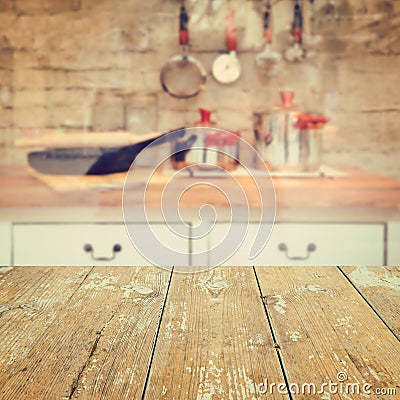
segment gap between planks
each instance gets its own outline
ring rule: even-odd
[[[158,399],[172,400],[191,399],[201,400],[214,399],[225,399],[246,400],[260,398],[256,385],[266,380],[285,384],[284,378],[253,271],[252,267],[218,267],[204,272],[193,274],[173,274],[152,363],[144,397],[149,400]],[[285,394],[277,393],[275,399],[291,399]]]
[[[7,273],[9,291],[14,287],[25,287],[26,297],[31,303],[40,305],[39,310],[46,318],[47,313],[42,312],[43,305],[51,304],[47,307],[56,314],[49,326],[44,318],[36,318],[29,322],[29,309],[16,309],[13,313],[17,312],[26,314],[28,319],[21,333],[20,317],[14,316],[10,310],[6,316],[14,318],[4,332],[9,336],[0,339],[7,340],[17,332],[24,341],[31,333],[38,336],[26,346],[16,341],[28,350],[28,354],[21,354],[4,370],[0,377],[1,397],[5,400],[52,399],[121,398],[130,391],[131,398],[139,398],[142,391],[160,311],[165,297],[166,273],[155,268],[115,267],[95,267],[90,274],[75,274],[79,269],[62,267],[57,269],[47,268],[31,269],[27,268],[17,269],[15,283],[11,275]],[[40,275],[53,277],[53,285],[51,279],[45,286],[40,282],[34,285],[38,289],[32,289],[29,280],[34,270]],[[58,309],[52,310],[53,302],[49,302],[54,296],[62,307]],[[0,354],[2,347],[7,352],[9,347],[6,341],[5,346],[0,346]],[[12,298],[18,299],[18,293],[13,293]]]
[[[160,316],[155,335],[151,352],[149,364],[145,380],[141,397],[142,400],[145,399],[145,396],[148,383],[150,375],[150,373],[153,362],[155,351],[159,335],[162,321],[164,314],[165,308],[167,301],[169,291],[174,271],[174,267],[172,267],[165,295],[164,301],[162,307]]]
[[[377,311],[389,326],[393,328],[397,336],[400,335],[400,267],[392,266],[363,266],[357,267],[343,266],[341,269],[360,293]]]
[[[392,334],[338,270],[334,267],[256,267],[257,276],[270,313],[273,327],[285,361],[286,370],[290,384],[313,383],[319,387],[328,381],[337,382],[338,373],[345,373],[347,378],[346,383],[369,383],[378,388],[386,387],[400,390],[399,378],[400,370],[396,361],[400,356],[400,344]],[[355,398],[344,394],[332,394],[325,392],[321,398],[338,399],[350,399]],[[308,399],[309,396],[296,392],[296,399]],[[384,396],[378,396],[373,399],[389,398]]]
[[[254,265],[253,270],[260,296],[262,300],[263,306],[271,334],[274,342],[274,346],[276,350],[278,359],[281,367],[281,369],[288,392],[289,400],[295,399],[289,389],[290,385],[287,369],[282,354],[278,340],[277,335],[274,328],[270,312],[269,312],[266,301],[265,302],[266,298],[263,294],[256,270]]]
[[[337,266],[338,269],[348,281],[351,285],[359,294],[373,311],[378,317],[385,325],[388,329],[396,338],[400,343],[400,333],[393,327],[382,313],[382,312],[377,308],[381,306],[375,306],[373,303],[354,280],[351,277],[348,273],[346,273],[343,267]],[[384,311],[384,308],[381,310]],[[364,267],[367,268],[369,267]]]

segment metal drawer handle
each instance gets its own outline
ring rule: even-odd
[[[114,259],[115,259],[117,253],[121,251],[122,250],[122,246],[119,244],[115,244],[112,249],[113,253],[111,257],[96,257],[94,254],[94,250],[92,245],[90,244],[85,244],[84,247],[84,251],[90,253],[92,259],[96,261],[110,261]]]
[[[291,260],[305,260],[309,258],[311,253],[315,251],[317,247],[316,246],[314,243],[308,243],[306,251],[307,251],[307,255],[302,257],[303,256],[290,256],[288,253],[288,248],[286,244],[284,243],[280,243],[278,246],[279,251],[284,252],[286,257]]]

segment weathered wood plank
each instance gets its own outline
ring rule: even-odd
[[[136,398],[140,397],[147,371],[154,338],[168,282],[168,273],[155,268],[113,267],[95,267],[70,298],[66,300],[64,307],[58,314],[53,322],[35,343],[28,349],[28,353],[12,374],[5,374],[2,379],[0,396],[3,400],[54,399],[89,398],[96,399]],[[17,321],[8,327],[9,336],[21,328]],[[35,318],[27,324],[30,331],[37,328]]]
[[[117,399],[140,399],[143,391],[158,326],[167,291],[170,272],[152,267],[145,267],[137,270],[130,278],[127,284],[120,287],[123,292],[124,300],[118,310],[108,324],[101,337],[98,345],[81,376],[79,383],[72,397],[78,400],[91,399],[95,400],[102,399],[108,400]]]
[[[38,341],[46,330],[54,321],[59,313],[90,271],[91,267],[78,268],[74,267],[65,268],[55,267],[16,267],[12,268],[3,268],[0,272],[0,388],[7,376],[18,370],[22,360],[26,358],[30,348]]]
[[[336,267],[257,267],[256,271],[271,318],[275,333],[281,349],[290,383],[301,385],[307,383],[316,385],[318,391],[322,384],[331,382],[340,384],[340,378],[344,378],[344,384],[360,384],[361,395],[345,393],[341,394],[329,393],[328,387],[323,387],[322,393],[311,398],[330,399],[348,399],[370,397],[376,399],[392,399],[397,397],[392,395],[369,395],[363,392],[362,384],[372,384],[371,390],[378,388],[396,388],[398,397],[400,390],[400,343]],[[309,399],[311,395],[298,393],[295,399]],[[338,390],[346,392],[346,386]],[[347,387],[347,392],[353,390]]]
[[[265,314],[253,270],[248,267],[216,268],[210,271],[196,274],[182,274],[174,273],[163,317],[145,396],[148,400],[159,399],[171,400],[190,399],[204,400],[209,399],[258,399],[257,385],[266,379],[276,382],[284,382],[278,359]],[[275,399],[287,397],[276,395]]]
[[[385,321],[396,333],[400,337],[400,267],[389,267],[376,266],[372,267],[341,267],[351,281],[357,288],[362,293],[378,312]]]

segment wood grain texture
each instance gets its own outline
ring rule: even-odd
[[[255,278],[252,268],[246,267],[216,268],[210,271],[197,274],[173,274],[173,276],[156,347],[145,398],[149,400],[158,399],[172,400],[189,399],[205,400],[222,399],[260,399],[256,385],[265,381],[284,382],[278,360]],[[278,395],[276,399],[287,397]]]
[[[64,296],[62,308],[48,311],[57,314],[47,327],[42,318],[32,318],[28,321],[24,321],[22,326],[17,318],[3,328],[4,335],[8,338],[7,347],[11,338],[17,337],[21,329],[30,332],[41,330],[39,337],[28,346],[21,342],[25,351],[20,357],[17,367],[12,370],[7,369],[1,374],[0,395],[2,400],[91,398],[96,399],[125,398],[125,393],[129,393],[128,399],[140,397],[148,367],[155,334],[166,290],[169,273],[152,268],[111,267],[95,267],[77,286],[71,296],[67,294],[69,275],[62,277],[67,288],[54,288],[58,296]],[[56,294],[51,290],[45,290],[40,300],[36,300],[35,285],[31,286],[27,283],[30,299],[44,303],[51,301]],[[59,268],[60,273],[72,274],[65,269]],[[25,273],[29,277],[30,268],[25,268]],[[49,269],[40,269],[46,275]],[[10,297],[9,303],[16,302]]]
[[[297,393],[295,399],[347,400],[360,399],[396,399],[400,391],[400,343],[343,274],[336,267],[259,267],[255,269],[264,297],[271,326],[266,315],[253,269],[249,267],[224,267],[193,274],[172,273],[152,267],[5,267],[0,270],[0,400],[113,400],[128,399],[197,400],[286,399],[285,388],[278,390],[276,385],[285,384],[282,367],[292,389],[305,384],[314,384],[317,391],[325,383],[338,383],[338,372],[346,374],[345,384],[372,384],[372,390],[379,388],[397,389],[397,395],[329,394],[326,387],[321,394]],[[396,320],[397,290],[390,292],[388,285],[397,284],[398,268],[370,268],[366,271],[347,267],[346,271],[361,290],[367,290],[375,307],[379,304]],[[272,392],[265,394],[256,391],[259,383],[274,385]]]
[[[349,279],[374,307],[385,321],[396,333],[400,338],[400,267],[394,267],[372,266],[370,267],[341,267],[342,271],[346,273]]]
[[[152,267],[129,269],[118,267],[117,270],[122,269],[122,274],[127,275],[128,279],[127,284],[120,286],[124,299],[114,316],[109,321],[104,329],[97,345],[80,376],[75,392],[71,398],[78,400],[91,399],[95,400],[124,399],[140,399],[143,391],[161,313],[164,304],[170,273],[166,271]]]
[[[373,388],[397,388],[397,396],[400,389],[400,366],[398,362],[400,358],[400,343],[336,267],[257,267],[256,271],[271,317],[273,326],[281,349],[290,383],[294,384],[313,383],[320,389],[322,383],[339,382],[338,373],[344,373],[347,377],[344,382],[349,384],[366,383],[371,384]],[[365,398],[365,395],[343,394],[329,394],[324,387],[324,393],[312,398],[329,399],[342,399]],[[392,399],[396,396],[374,395],[372,399]],[[310,399],[310,394],[298,394],[295,399]]]
[[[0,272],[0,387],[2,387],[6,379],[20,369],[32,347],[42,340],[42,336],[55,320],[68,301],[86,277],[92,268],[88,267],[78,268],[61,268],[16,267],[12,268],[1,268],[5,272]]]

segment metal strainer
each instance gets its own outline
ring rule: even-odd
[[[189,35],[188,28],[188,23],[189,19],[184,2],[183,2],[180,8],[179,41],[182,47],[183,51],[181,55],[176,55],[169,59],[161,70],[160,79],[163,90],[173,97],[182,99],[194,97],[204,88],[206,80],[206,71],[200,62],[196,59],[188,54]]]

